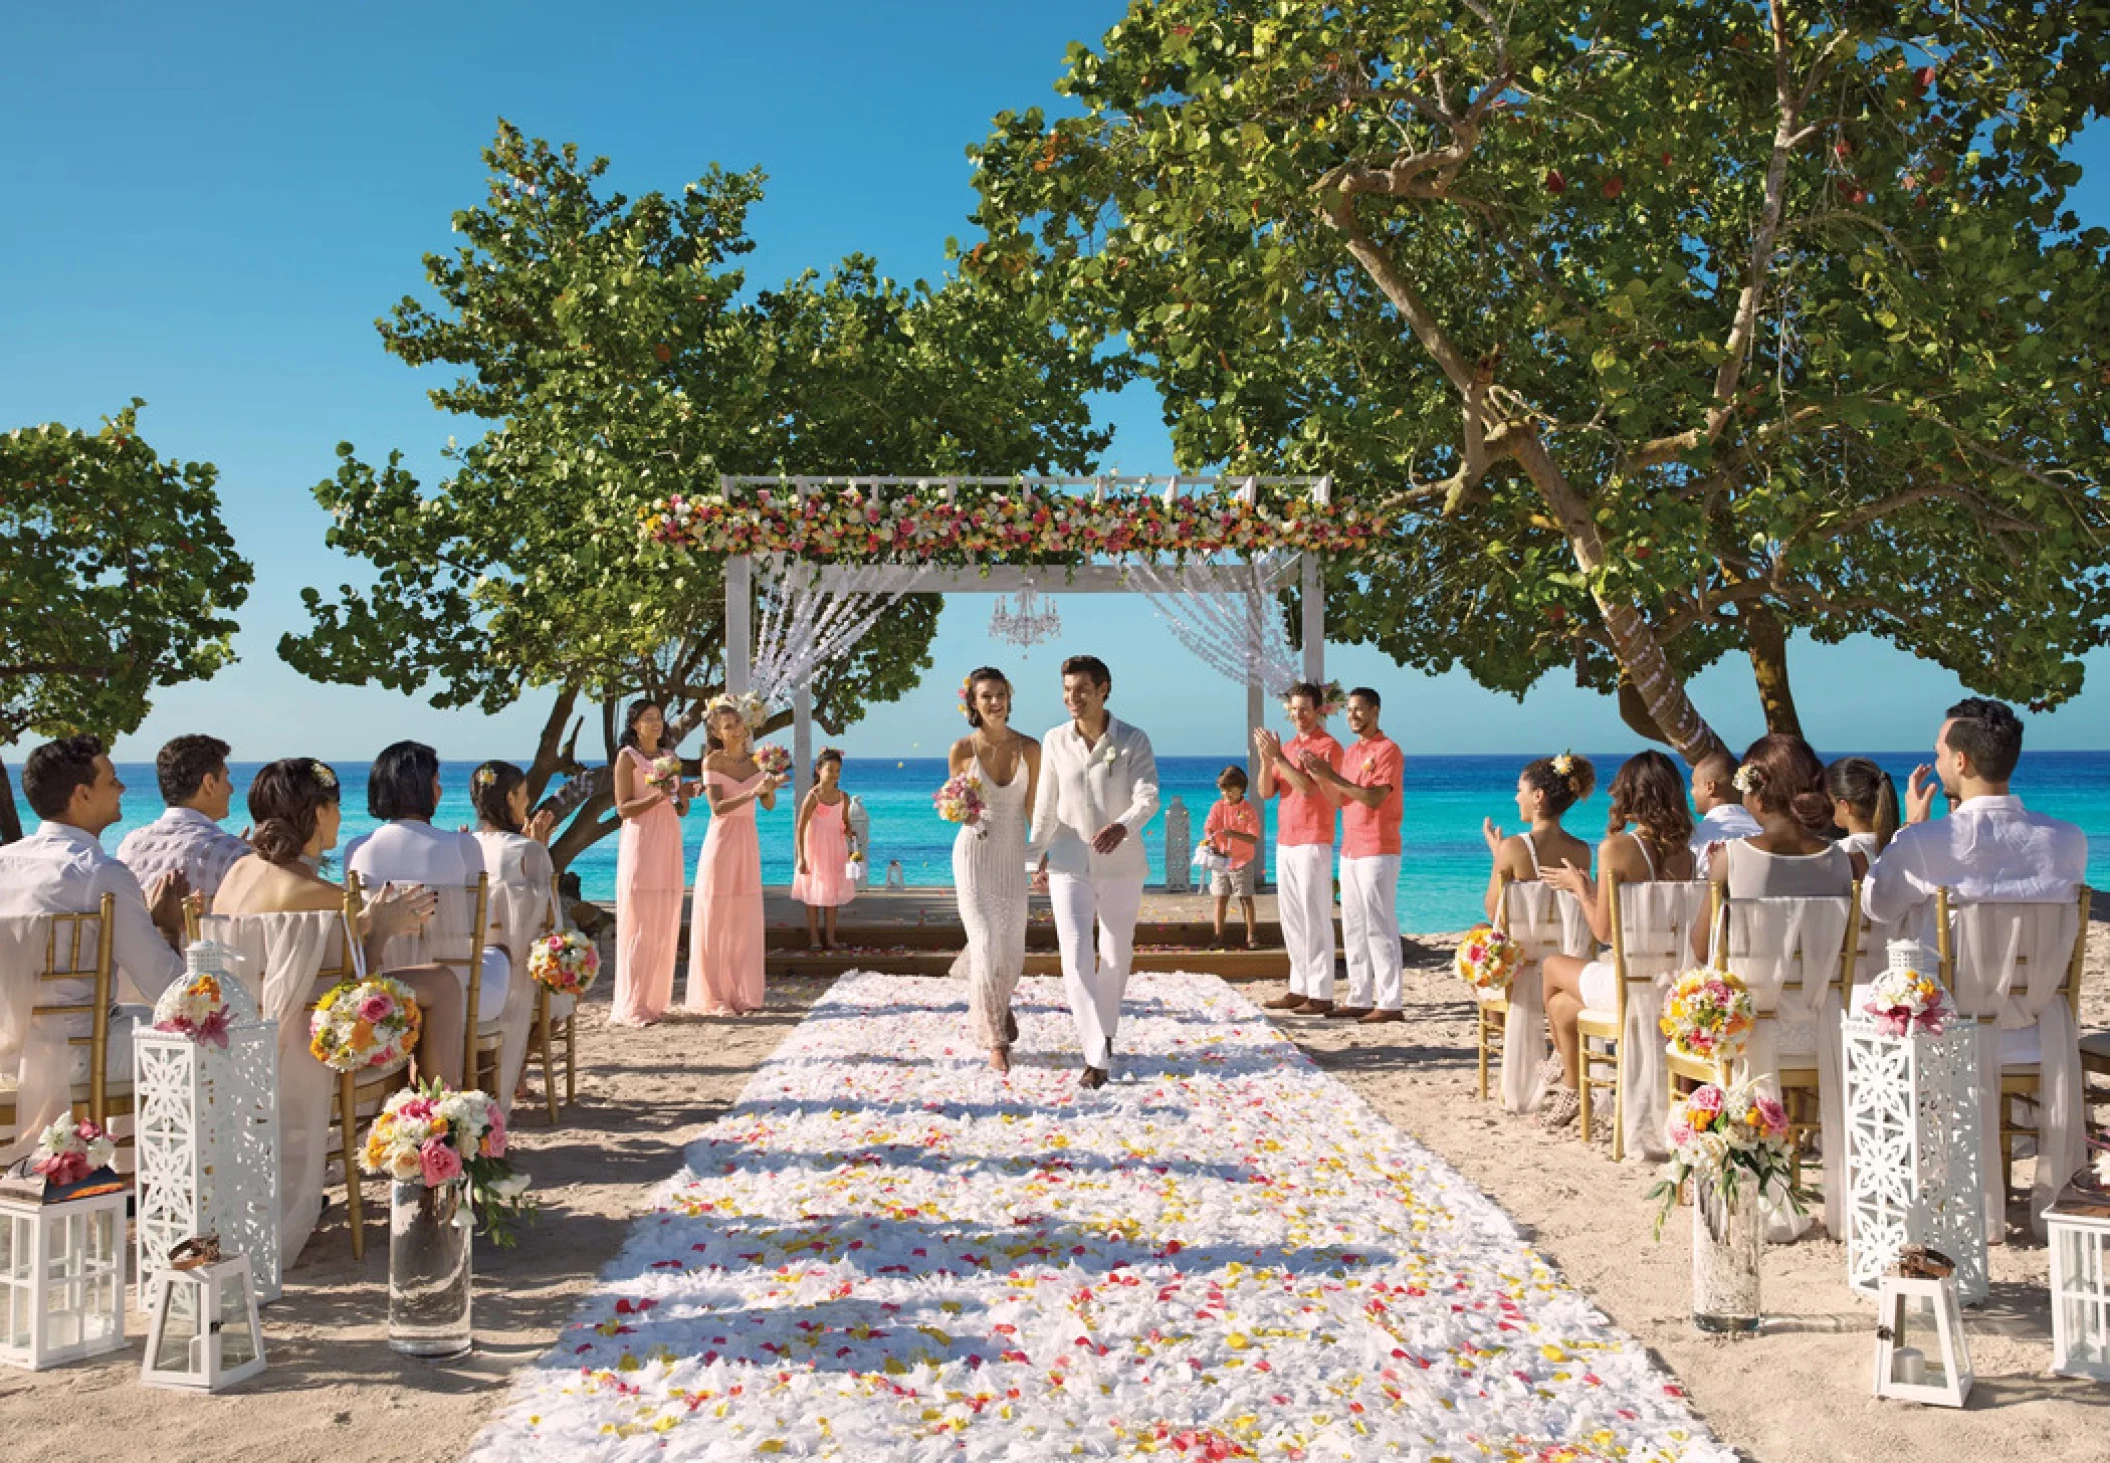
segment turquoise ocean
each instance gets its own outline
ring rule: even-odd
[[[1480,822],[1490,816],[1507,831],[1515,831],[1514,786],[1523,759],[1513,756],[1408,756],[1399,907],[1403,930],[1424,933],[1459,929],[1477,918],[1490,867]],[[888,861],[899,861],[909,885],[949,885],[953,829],[933,813],[929,795],[945,778],[943,760],[851,757],[846,764],[841,786],[864,804],[870,819],[874,883],[881,881]],[[2078,823],[2091,839],[2090,883],[2110,889],[2110,752],[2026,752],[2013,786],[2029,807]],[[1214,778],[1238,757],[1161,757],[1160,775],[1167,804],[1177,796],[1189,810],[1191,838],[1177,856],[1184,861],[1215,797]],[[788,789],[776,809],[759,815],[765,879],[771,885],[789,884],[792,872],[792,811]],[[125,763],[118,768],[127,788],[122,822],[103,836],[113,851],[124,831],[159,815],[160,805],[151,764]],[[588,898],[613,899],[617,840],[611,836],[584,853],[572,865]],[[1603,791],[1621,757],[1593,755],[1600,789],[1565,819],[1569,830],[1593,843],[1602,834],[1608,804]],[[445,799],[435,820],[442,826],[474,826],[466,789],[473,763],[452,763],[441,768]],[[344,841],[374,826],[365,811],[365,766],[338,762],[344,793]],[[1165,850],[1162,811],[1145,835],[1155,883],[1163,881]],[[239,831],[247,821],[242,800],[256,764],[232,766],[237,795],[229,826]],[[1904,787],[1906,776],[1926,753],[1871,754]],[[686,819],[685,840],[692,867],[709,815],[699,802]]]

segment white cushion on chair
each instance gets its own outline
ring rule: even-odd
[[[2000,1059],[2003,1068],[2019,1066],[2034,1066],[2042,1060],[2041,1026],[2036,1025],[1998,1032]]]
[[[574,1015],[578,1005],[578,996],[569,993],[551,992],[548,1009],[551,1023],[561,1023]]]

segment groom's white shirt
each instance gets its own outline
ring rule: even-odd
[[[1111,877],[1146,878],[1148,865],[1140,834],[1159,807],[1160,791],[1153,749],[1145,732],[1110,715],[1101,738],[1087,746],[1073,722],[1066,722],[1044,735],[1042,770],[1033,811],[1029,862],[1045,850],[1050,872],[1080,878]],[[1129,834],[1111,855],[1093,852],[1091,841],[1100,830],[1118,820]]]

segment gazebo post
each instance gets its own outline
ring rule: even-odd
[[[747,555],[728,556],[724,567],[725,589],[725,669],[727,694],[743,695],[751,689],[753,643],[752,617],[753,558]]]
[[[794,725],[793,737],[794,793],[794,808],[800,806],[814,781],[812,746],[812,694],[809,682],[803,682],[795,689],[793,697]]]
[[[1323,582],[1319,557],[1316,552],[1306,551],[1300,555],[1301,583],[1302,662],[1305,681],[1324,687],[1325,682],[1325,660]]]

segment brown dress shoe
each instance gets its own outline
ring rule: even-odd
[[[1327,1016],[1333,1014],[1335,1007],[1335,1002],[1310,999],[1306,999],[1300,1010],[1295,1013],[1310,1016]]]
[[[1342,1006],[1337,1006],[1328,1013],[1329,1019],[1344,1020],[1360,1020],[1368,1017],[1374,1013],[1374,1008],[1366,1007],[1361,1008]]]
[[[1380,1024],[1405,1022],[1403,1010],[1392,1009],[1390,1010],[1374,1010],[1360,1018],[1361,1024]]]
[[[1290,992],[1262,1003],[1262,1008],[1268,1010],[1292,1011],[1302,1008],[1307,998],[1295,992]]]

